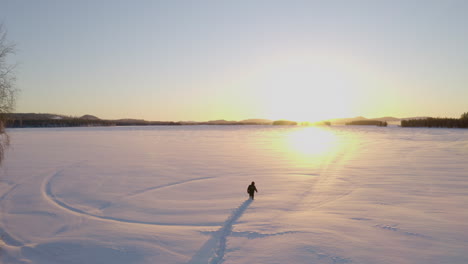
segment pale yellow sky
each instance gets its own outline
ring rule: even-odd
[[[360,116],[372,117],[389,116],[401,117],[422,116],[437,116],[458,117],[468,110],[468,50],[468,1],[442,1],[294,1],[199,1],[190,5],[175,1],[91,1],[61,2],[45,0],[40,2],[4,1],[0,10],[0,18],[8,32],[8,39],[17,43],[17,51],[12,61],[17,62],[17,83],[20,90],[16,112],[54,113],[78,116],[90,114],[103,118],[141,118],[149,120],[187,120],[202,121],[219,119],[240,120],[251,118],[290,119],[298,121],[312,121],[333,118]]]

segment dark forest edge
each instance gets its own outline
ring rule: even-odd
[[[464,114],[463,114],[461,118],[458,119],[454,118],[430,118],[414,120],[402,120],[401,122],[401,126],[404,127],[417,127],[440,128],[468,128],[468,112]]]
[[[460,118],[438,118],[426,117],[414,118],[400,119],[400,127],[417,127],[440,128],[468,128],[468,112],[461,114]],[[389,124],[384,120],[385,118],[375,119],[354,120],[350,122],[344,123],[347,125],[373,125],[378,126],[385,127]],[[396,121],[391,118],[387,118],[391,121]]]
[[[345,124],[348,125],[361,125],[359,126],[365,125],[369,125],[376,126],[385,127],[389,124],[385,121],[371,120],[360,120],[356,121],[353,121]]]
[[[283,120],[273,121],[265,119],[250,119],[242,121],[236,121],[216,120],[203,122],[183,121],[148,121],[141,119],[127,119],[109,120],[101,119],[91,115],[87,115],[80,117],[75,117],[51,114],[19,113],[6,114],[6,127],[11,128],[23,128],[46,127],[82,127],[105,126],[167,126],[190,125],[290,125],[290,126],[299,124],[293,121]],[[326,122],[308,123],[300,123],[299,125],[330,125]]]
[[[337,124],[356,125],[367,125],[380,126],[384,127],[388,125],[387,121],[392,122],[394,126],[397,122],[401,122],[401,127],[413,127],[468,128],[468,112],[461,115],[460,119],[452,118],[433,118],[427,117],[400,119],[389,117],[370,119],[362,117],[338,119],[316,122],[298,122],[286,120],[278,120],[274,121],[266,119],[249,119],[241,121],[236,121],[216,120],[203,122],[185,121],[148,121],[141,119],[129,119],[107,120],[90,115],[86,115],[78,117],[50,114],[22,113],[12,113],[4,115],[6,127],[11,128],[55,127],[81,127],[104,126],[168,126],[191,125],[268,125],[291,126],[328,126]]]

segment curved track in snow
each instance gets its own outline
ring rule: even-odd
[[[49,177],[45,179],[44,183],[42,187],[44,196],[53,204],[67,211],[72,213],[94,218],[100,220],[110,221],[123,223],[138,224],[150,225],[167,226],[218,226],[222,223],[208,223],[204,224],[182,223],[169,223],[153,221],[144,221],[128,219],[118,217],[104,216],[91,213],[80,209],[68,204],[60,199],[57,195],[55,195],[52,189],[52,185],[53,181],[57,178],[63,173],[64,169],[63,169],[56,172]],[[186,180],[158,186],[147,188],[143,190],[138,191],[132,194],[134,195],[151,190],[154,190],[163,188],[187,183],[197,181],[204,180],[212,177],[204,177],[202,178],[198,178]]]

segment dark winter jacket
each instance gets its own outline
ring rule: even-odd
[[[249,194],[253,194],[255,192],[253,191],[258,192],[255,185],[252,184],[248,186],[247,191]]]

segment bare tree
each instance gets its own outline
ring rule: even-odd
[[[14,54],[15,49],[15,45],[7,41],[7,36],[6,31],[0,23],[0,164],[3,159],[4,155],[4,151],[9,144],[9,138],[5,130],[5,123],[7,118],[7,114],[11,112],[14,108],[15,102],[15,98],[17,91],[15,84],[16,78],[14,71],[14,65],[9,63],[7,59],[10,55]]]

